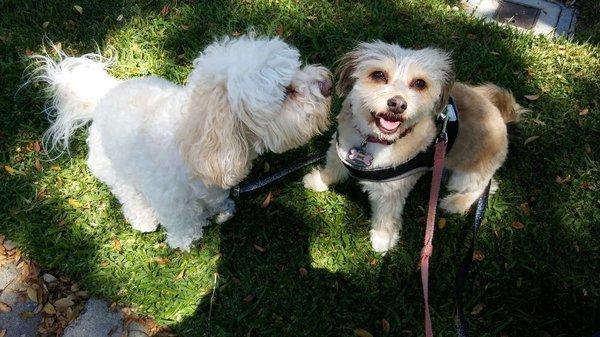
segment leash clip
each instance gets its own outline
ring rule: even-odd
[[[440,118],[442,123],[442,127],[439,134],[438,135],[436,142],[440,142],[442,141],[445,143],[449,142],[448,141],[447,128],[448,119],[449,121],[449,116],[447,112],[448,107],[445,109],[439,114],[438,118]]]

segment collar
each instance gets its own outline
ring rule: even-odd
[[[357,148],[350,149],[350,153],[340,153],[338,135],[336,135],[337,154],[340,159],[351,175],[356,178],[362,180],[380,182],[398,180],[416,173],[430,170],[433,166],[434,153],[436,141],[447,141],[446,155],[450,152],[457,137],[459,126],[459,117],[458,110],[452,97],[450,97],[449,102],[438,115],[435,121],[438,133],[433,142],[429,145],[425,151],[419,153],[406,162],[395,166],[374,169],[369,168],[372,158],[368,153],[357,152]],[[364,165],[360,165],[347,159],[351,155],[357,158],[357,153]],[[390,145],[390,142],[384,141],[382,144]],[[410,131],[402,135],[401,138],[410,132]],[[363,143],[360,147],[364,147]]]

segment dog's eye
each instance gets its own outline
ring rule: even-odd
[[[370,76],[374,81],[379,82],[387,82],[386,74],[382,71],[376,71],[372,73],[371,72]]]
[[[418,90],[422,90],[426,88],[426,86],[427,86],[425,81],[421,79],[417,79],[413,81],[410,86],[415,89]]]

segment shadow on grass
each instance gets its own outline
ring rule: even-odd
[[[302,192],[297,174],[270,188],[277,191],[275,201],[266,210],[260,207],[264,194],[238,199],[238,215],[229,223],[218,227],[220,262],[217,270],[220,275],[209,326],[210,292],[202,298],[195,312],[171,327],[182,336],[278,336],[351,335],[357,327],[382,336],[381,318],[391,323],[390,336],[414,336],[422,334],[422,309],[419,278],[415,269],[422,239],[422,227],[418,221],[426,204],[428,177],[421,180],[406,206],[401,246],[384,258],[370,252],[368,240],[368,208],[365,196],[351,182],[323,195]],[[517,146],[498,175],[502,189],[490,204],[488,225],[482,230],[479,246],[487,258],[478,263],[467,307],[484,304],[484,310],[471,317],[475,335],[494,336],[506,333],[510,336],[589,336],[599,321],[598,246],[598,213],[592,191],[584,188],[598,173],[590,155],[578,155],[588,142],[597,154],[598,121],[577,116],[577,106],[598,108],[590,89],[598,86],[597,80],[585,77],[567,79],[571,92],[550,91],[543,93],[524,123],[526,137],[540,136],[526,147]],[[488,24],[470,21],[434,6],[414,3],[341,1],[334,4],[324,1],[290,4],[214,2],[170,4],[172,18],[161,18],[165,29],[158,34],[167,58],[157,72],[172,79],[174,65],[188,64],[213,37],[244,31],[251,25],[260,33],[279,34],[300,49],[304,59],[333,67],[334,61],[360,41],[378,39],[416,48],[435,45],[453,52],[458,78],[474,83],[488,81],[513,89],[517,97],[540,91],[539,81],[527,74],[528,68],[538,66],[522,53],[541,43],[533,37],[515,39],[514,34]],[[65,271],[64,264],[73,264],[69,274],[89,286],[107,287],[96,293],[119,298],[113,284],[127,284],[128,273],[102,273],[101,244],[109,244],[112,228],[91,228],[83,212],[68,206],[58,188],[51,198],[31,206],[44,172],[31,175],[2,176],[5,190],[0,199],[2,214],[0,229],[15,239],[44,268]],[[25,2],[7,1],[2,3],[2,12],[24,11],[26,20],[3,21],[1,35],[9,38],[0,48],[7,57],[0,60],[3,80],[16,88],[26,64],[22,58],[27,49],[38,50],[43,35],[42,22],[49,21],[47,35],[69,50],[92,51],[97,43],[102,45],[121,29],[141,29],[139,23],[115,21],[121,13],[126,18],[155,15],[166,4],[160,1],[101,1],[87,3],[81,16],[71,9],[75,3]],[[452,335],[452,287],[455,270],[464,248],[462,242],[469,219],[450,215],[446,229],[437,232],[431,284],[434,328],[441,335]],[[38,139],[46,126],[39,113],[41,101],[28,92],[13,101],[5,87],[0,102],[3,110],[15,112],[0,116],[2,161],[15,157],[14,149],[29,140]],[[284,155],[264,155],[255,165],[260,169],[265,161],[275,168],[297,157],[326,149],[331,131],[303,148]],[[124,226],[114,197],[105,202],[105,222]],[[74,174],[84,168],[72,167],[66,158],[57,163]],[[514,220],[524,222],[525,230],[517,231],[509,227]],[[528,215],[518,208],[523,202],[528,204]],[[535,117],[545,125],[531,122]]]

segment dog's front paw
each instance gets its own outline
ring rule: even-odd
[[[399,237],[398,231],[382,230],[378,230],[372,229],[370,232],[370,237],[372,245],[373,250],[380,253],[385,253],[389,250],[393,248],[397,244]]]
[[[443,198],[440,202],[440,207],[447,212],[454,213],[463,214],[467,212],[471,206],[473,202],[472,198],[469,198],[468,196],[460,194],[453,194]]]
[[[308,174],[304,176],[303,181],[304,187],[311,190],[318,192],[322,192],[328,190],[328,186],[323,180],[321,175],[321,171],[317,170],[314,170]]]
[[[235,214],[236,209],[235,206],[235,202],[229,198],[225,200],[224,205],[225,207],[219,212],[215,218],[215,221],[219,224],[221,224],[227,221],[232,218]]]

